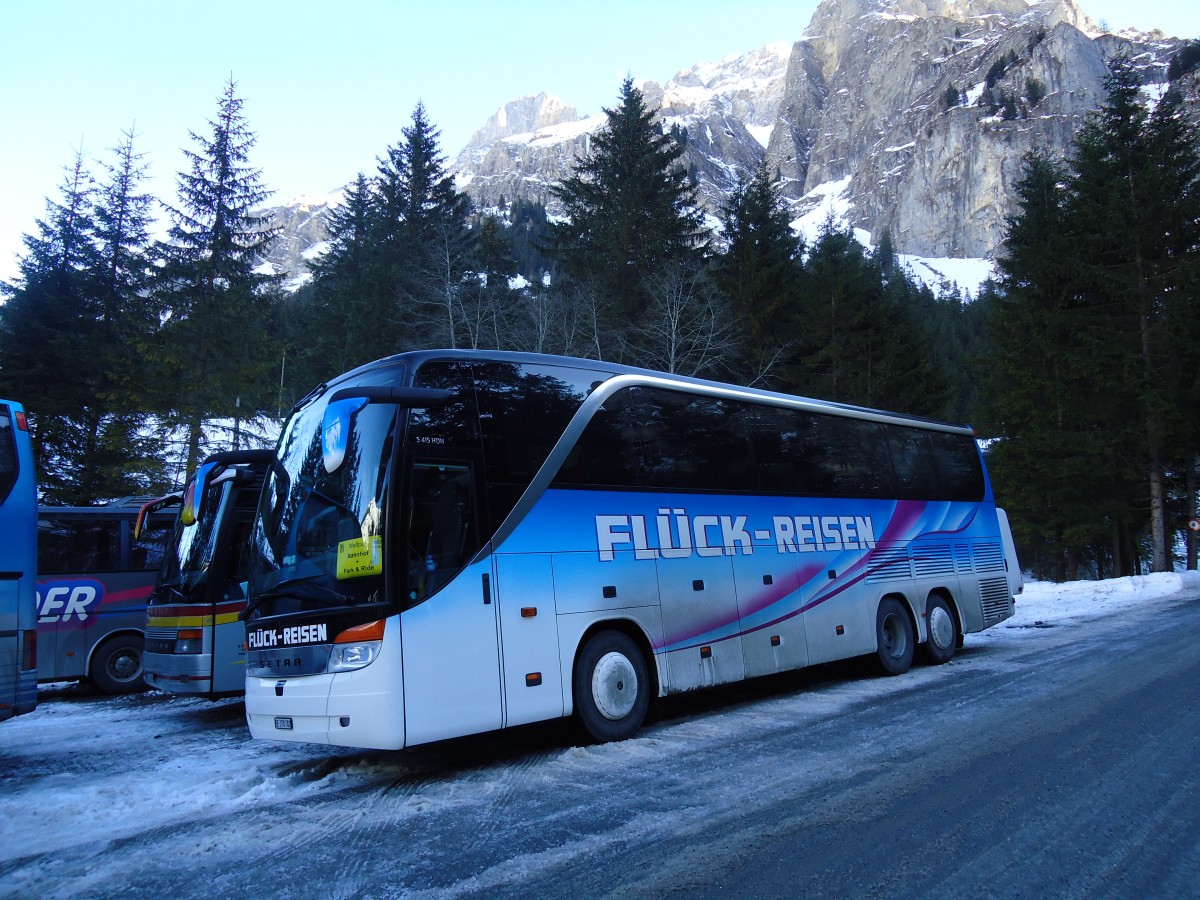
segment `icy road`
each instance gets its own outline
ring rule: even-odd
[[[43,687],[36,712],[0,725],[0,897],[219,897],[592,896],[1173,897],[1200,894],[1200,582],[1193,573],[1027,588],[1014,619],[968,640],[953,662],[885,679],[856,661],[689,696],[665,704],[637,739],[583,748],[565,723],[533,727],[389,754],[250,741],[238,701],[210,703],[160,693],[109,699],[76,685]]]

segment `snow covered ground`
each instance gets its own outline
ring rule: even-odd
[[[536,732],[532,738],[486,738],[391,753],[252,741],[245,730],[240,700],[211,702],[154,692],[128,697],[105,698],[77,684],[43,686],[35,712],[0,724],[0,896],[108,896],[129,872],[163,866],[164,835],[190,835],[198,823],[213,822],[196,848],[184,837],[175,843],[181,854],[209,853],[237,858],[239,844],[300,840],[278,821],[281,815],[309,824],[303,839],[321,841],[334,816],[314,814],[335,796],[371,791],[390,798],[392,819],[410,817],[414,828],[432,813],[474,810],[529,780],[548,796],[619,775],[631,765],[668,760],[717,741],[746,739],[787,722],[805,722],[939,680],[961,677],[965,668],[1013,665],[1031,646],[1052,647],[1083,639],[1118,618],[1133,623],[1200,589],[1200,575],[1193,572],[1064,584],[1028,583],[1011,620],[967,639],[968,652],[946,667],[917,667],[901,678],[820,679],[796,692],[769,692],[650,723],[639,738],[619,744],[579,748],[567,729]],[[823,760],[823,765],[852,765],[856,748],[850,745],[843,760]],[[338,808],[338,817],[362,814],[354,804]],[[581,852],[577,840],[551,852]],[[65,861],[84,858],[78,870]],[[648,820],[641,824],[652,832],[659,826]],[[472,885],[486,889],[486,877]]]

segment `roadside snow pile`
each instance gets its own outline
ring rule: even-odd
[[[1017,596],[1014,616],[985,631],[968,635],[967,640],[972,644],[1006,644],[1024,639],[1028,629],[1060,628],[1064,641],[1071,632],[1071,628],[1062,628],[1116,615],[1138,616],[1144,608],[1148,614],[1159,606],[1149,602],[1187,590],[1200,590],[1200,572],[1189,571],[1125,577],[1098,581],[1080,581],[1057,584],[1050,582],[1026,582],[1022,593]]]

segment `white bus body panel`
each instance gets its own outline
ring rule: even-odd
[[[1015,548],[1015,544],[1006,512],[997,506],[996,513],[999,524],[1005,560],[1005,564],[1010,593],[1015,597],[1023,591],[1023,575],[1021,571]]]
[[[497,611],[494,587],[484,588],[484,576],[492,579],[492,562],[490,556],[465,568],[431,598],[400,614],[404,684],[410,688],[394,696],[404,698],[407,745],[411,745],[498,729],[502,723],[502,710]]]
[[[742,641],[738,634],[740,624],[731,556],[693,557],[685,559],[659,559],[657,563],[668,677],[667,690],[672,693],[741,680],[745,677]],[[729,621],[723,633],[703,642],[677,640],[678,636],[701,633],[711,629],[711,622]]]
[[[399,749],[405,746],[404,714],[400,659],[400,631],[398,619],[394,617],[387,620],[379,658],[363,669],[353,672],[284,678],[251,676],[246,679],[246,714],[252,737],[273,740],[297,741],[382,749]],[[276,728],[276,718],[291,719],[291,729]]]
[[[766,585],[794,585],[798,581],[794,564],[790,560],[774,555],[761,554],[753,557],[745,556],[730,557],[733,563],[736,593],[739,599],[739,612],[749,627],[742,637],[742,651],[747,677],[777,673],[802,667],[808,664],[809,658],[804,617],[800,613],[774,622],[770,618],[758,625],[755,619],[756,610],[749,608],[749,600]]]

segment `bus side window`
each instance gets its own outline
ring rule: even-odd
[[[128,567],[133,570],[158,570],[161,565],[171,530],[169,523],[151,521],[137,539],[132,540],[129,557]],[[129,534],[132,539],[132,527]]]
[[[929,434],[926,430],[891,424],[888,428],[891,453],[897,481],[897,495],[901,499],[939,498],[937,470],[929,442]]]
[[[6,499],[15,484],[18,471],[15,441],[11,421],[7,413],[9,408],[0,406],[0,419],[0,504]]]
[[[555,477],[555,486],[637,487],[643,484],[643,448],[639,404],[635,401],[637,388],[626,388],[609,397],[593,415]]]
[[[120,522],[116,521],[88,524],[69,520],[40,517],[38,525],[38,575],[99,572],[112,571],[119,562],[119,534]]]
[[[984,491],[982,467],[977,446],[973,438],[967,436],[935,431],[929,435],[934,457],[940,477],[942,499],[978,502],[982,499]]]
[[[748,440],[736,421],[740,406],[736,402],[678,391],[647,389],[641,398],[645,423],[644,444],[647,486],[668,490],[713,490],[752,494],[758,487]]]

